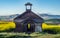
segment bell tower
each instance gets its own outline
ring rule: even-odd
[[[32,7],[32,4],[29,2],[25,4],[26,8],[26,11],[29,10],[31,11]]]

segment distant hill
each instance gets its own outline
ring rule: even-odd
[[[46,22],[44,23],[49,23],[60,24],[60,19],[49,19],[44,21]]]
[[[51,23],[56,24],[60,24],[60,15],[54,15],[44,14],[40,14],[40,15],[44,20],[45,23]]]
[[[60,15],[55,15],[43,14],[39,14],[39,16],[43,18],[45,20],[53,20],[51,21],[55,20],[59,20],[58,19],[60,20]],[[21,14],[14,14],[14,15],[2,16],[0,16],[0,20],[12,21],[15,17],[19,16]]]
[[[0,16],[0,20],[5,21],[12,21],[13,19],[19,15],[20,14],[14,14],[14,15],[2,16]]]
[[[46,20],[47,19],[60,19],[60,15],[55,15],[43,14],[38,15],[40,16],[44,19]]]

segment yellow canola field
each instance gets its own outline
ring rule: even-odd
[[[13,22],[4,22],[6,21],[2,22],[0,20],[0,31],[3,30],[9,30],[11,28],[15,28],[15,23]]]
[[[56,25],[54,25],[48,24],[48,25],[45,23],[42,24],[42,29],[46,29],[55,28],[57,29],[58,27],[60,30],[60,24]]]
[[[3,30],[9,30],[11,28],[16,28],[16,26],[14,22],[10,22],[0,21],[0,31]],[[56,25],[49,25],[51,24],[48,25],[45,23],[42,24],[42,29],[46,29],[55,28],[60,28],[60,24]]]

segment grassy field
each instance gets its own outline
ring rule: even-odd
[[[0,33],[0,38],[60,38],[60,34],[50,34],[44,33],[46,34],[40,33],[33,33],[29,35],[25,33],[16,33],[10,32],[12,33]]]

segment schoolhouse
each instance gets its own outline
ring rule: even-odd
[[[16,27],[14,31],[15,32],[42,32],[42,23],[45,21],[43,19],[32,11],[32,4],[28,2],[28,3],[25,4],[26,8],[26,11],[20,15],[15,18],[14,21],[16,25]]]

